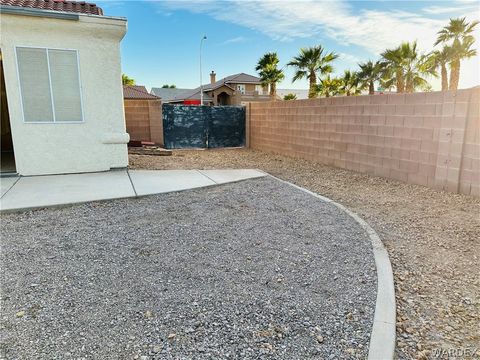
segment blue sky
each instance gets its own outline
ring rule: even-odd
[[[122,66],[124,72],[149,88],[174,83],[177,87],[192,88],[199,85],[199,46],[202,35],[206,34],[202,56],[204,82],[208,82],[210,70],[215,70],[218,78],[241,72],[255,74],[255,64],[266,51],[277,51],[283,67],[297,53],[299,48],[319,44],[341,56],[334,64],[335,73],[340,74],[346,69],[355,69],[358,62],[379,58],[378,54],[386,48],[396,46],[402,41],[417,40],[421,51],[431,51],[438,30],[452,17],[466,16],[469,21],[480,18],[480,3],[475,0],[431,1],[306,1],[252,1],[246,0],[228,1],[195,0],[191,1],[176,0],[172,1],[96,1],[107,16],[123,16],[128,18],[128,32],[122,43]],[[468,87],[480,84],[478,56],[463,63],[460,87]],[[307,81],[291,82],[293,69],[285,68],[286,78],[278,87],[302,89],[307,88]],[[432,79],[433,88],[438,88],[440,81]],[[480,25],[475,37],[480,40]]]

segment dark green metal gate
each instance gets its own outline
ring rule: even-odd
[[[237,147],[244,146],[245,142],[245,108],[241,106],[200,106],[180,105],[162,104],[164,139],[165,148],[169,149],[190,148],[208,148]]]

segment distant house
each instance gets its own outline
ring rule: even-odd
[[[126,127],[127,131],[130,136],[131,141],[141,141],[152,142],[156,144],[163,145],[163,130],[161,102],[160,97],[150,94],[144,86],[138,85],[124,85],[123,90],[125,117]]]
[[[239,105],[245,102],[262,101],[270,101],[270,97],[267,90],[263,87],[259,78],[255,76],[243,73],[231,75],[216,81],[216,74],[213,70],[210,75],[210,83],[203,85],[203,103],[206,105]],[[161,96],[164,103],[189,104],[196,105],[200,104],[201,94],[201,89],[198,87],[194,89],[176,89],[152,88],[151,94]]]
[[[126,133],[122,97],[120,55],[120,43],[127,30],[126,18],[104,16],[102,9],[94,4],[83,2],[48,0],[27,1],[23,0],[0,0],[1,8],[0,67],[2,87],[1,108],[2,149],[1,164],[2,171],[28,175],[72,173],[102,171],[114,168],[125,168],[128,164],[127,144],[130,136]]]

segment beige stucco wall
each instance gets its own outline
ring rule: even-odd
[[[3,55],[5,79],[17,172],[22,175],[52,174],[103,171],[128,165],[127,141],[128,137],[125,126],[121,80],[120,43],[126,31],[126,20],[82,15],[78,21],[6,14],[2,14],[0,46]],[[75,124],[45,123],[23,123],[15,50],[15,46],[24,46],[73,49],[78,50],[80,69],[80,78],[84,117],[84,122]]]

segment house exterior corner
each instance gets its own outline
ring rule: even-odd
[[[43,13],[39,10],[36,16],[11,13],[2,13],[2,35],[0,45],[2,56],[12,139],[17,173],[21,175],[38,175],[102,171],[128,166],[127,144],[129,139],[125,126],[121,80],[120,43],[126,32],[126,19],[77,14],[68,19],[61,18],[52,11]],[[67,52],[73,56],[76,52],[81,112],[72,122],[68,115],[68,106],[61,102],[69,96],[68,91],[64,92],[60,85],[50,85],[52,99],[58,94],[59,99],[52,100],[52,118],[47,121],[39,115],[37,120],[34,110],[30,111],[31,117],[26,116],[25,100],[27,91],[33,104],[38,107],[40,91],[35,86],[46,79],[40,77],[36,78],[35,73],[24,64],[20,66],[19,60],[36,65],[34,56],[28,59],[29,49],[47,53],[49,77],[49,82],[56,72],[66,74],[66,66],[75,66],[71,60],[67,65],[61,55]],[[22,89],[22,79],[33,86]],[[59,60],[52,62],[53,53]],[[22,75],[24,70],[28,73],[28,77]],[[43,68],[39,66],[38,73],[42,72]],[[19,59],[19,54],[27,59]],[[51,69],[53,63],[57,69]],[[62,78],[56,82],[62,84]],[[46,106],[51,107],[47,100]]]

